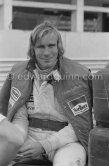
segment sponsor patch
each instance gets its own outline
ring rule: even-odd
[[[14,105],[17,100],[18,100],[21,95],[21,93],[17,88],[13,87],[12,86],[11,91],[10,101],[9,101],[12,106]]]
[[[34,110],[35,112],[34,101],[33,94],[31,94],[26,103],[27,105],[28,114],[34,114],[35,113]]]
[[[74,115],[75,116],[76,116],[83,113],[84,112],[86,112],[89,108],[85,95],[81,96],[80,97],[70,101],[68,101],[68,104]]]
[[[12,86],[11,93],[11,94],[14,100],[17,101],[21,95],[21,93],[17,88],[13,87]]]

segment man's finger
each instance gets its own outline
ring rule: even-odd
[[[20,148],[19,153],[26,152],[24,151],[29,151],[31,148],[31,146],[29,145],[25,146],[24,146]]]
[[[32,156],[32,152],[33,151],[29,150],[27,151],[26,151],[22,153],[20,153],[22,157],[31,157]]]

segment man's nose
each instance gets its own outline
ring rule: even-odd
[[[50,54],[49,48],[47,46],[44,51],[44,56],[47,56],[47,58]]]

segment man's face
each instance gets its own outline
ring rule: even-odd
[[[57,35],[53,32],[47,34],[43,37],[42,38],[38,43],[37,41],[37,43],[34,49],[35,49],[35,54],[38,65],[41,69],[48,69],[55,66],[55,65],[57,61],[58,52],[57,43]]]

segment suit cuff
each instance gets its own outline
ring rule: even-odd
[[[52,152],[52,147],[50,142],[46,139],[47,140],[41,141],[39,141],[43,147],[47,155],[51,150]]]

